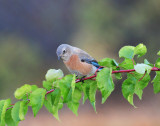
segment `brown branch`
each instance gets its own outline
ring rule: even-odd
[[[136,70],[134,69],[130,69],[128,70],[120,70],[112,71],[112,74],[119,73],[126,73],[133,72]],[[97,72],[93,75],[82,79],[85,80],[92,79],[96,77],[98,75],[96,73],[98,72],[96,71]],[[160,68],[154,67],[150,70],[153,71],[160,71]],[[46,95],[54,91],[56,89],[51,89],[51,90],[46,92]],[[76,83],[81,82],[81,79],[76,79]],[[14,104],[10,104],[13,105],[5,110],[7,110],[11,108],[13,108]],[[142,78],[141,79],[146,75],[144,74]],[[29,102],[28,103],[31,101],[28,99]]]
[[[134,72],[136,70],[134,69],[130,69],[128,70],[120,70],[112,71],[112,74],[119,73],[125,73]],[[94,75],[93,75],[89,77],[83,78],[83,80],[86,80],[94,78],[98,75],[96,74]],[[153,71],[160,71],[160,68],[154,67],[150,70]],[[81,79],[77,79],[76,82],[77,83],[81,81]]]

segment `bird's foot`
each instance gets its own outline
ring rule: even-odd
[[[84,76],[80,78],[80,82],[84,83],[84,78],[87,76]]]

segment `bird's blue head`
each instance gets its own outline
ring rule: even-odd
[[[58,57],[58,60],[61,59],[65,61],[66,60],[67,60],[70,55],[71,50],[71,46],[67,44],[60,44],[62,45],[58,46],[56,53]]]

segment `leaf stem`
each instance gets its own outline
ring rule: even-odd
[[[47,91],[46,95],[54,91],[56,89],[52,89],[49,91]]]
[[[144,74],[138,81],[141,81],[144,77],[146,75],[146,71]]]

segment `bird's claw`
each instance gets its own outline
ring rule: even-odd
[[[80,78],[80,82],[84,83],[84,78],[87,76],[84,76]]]

